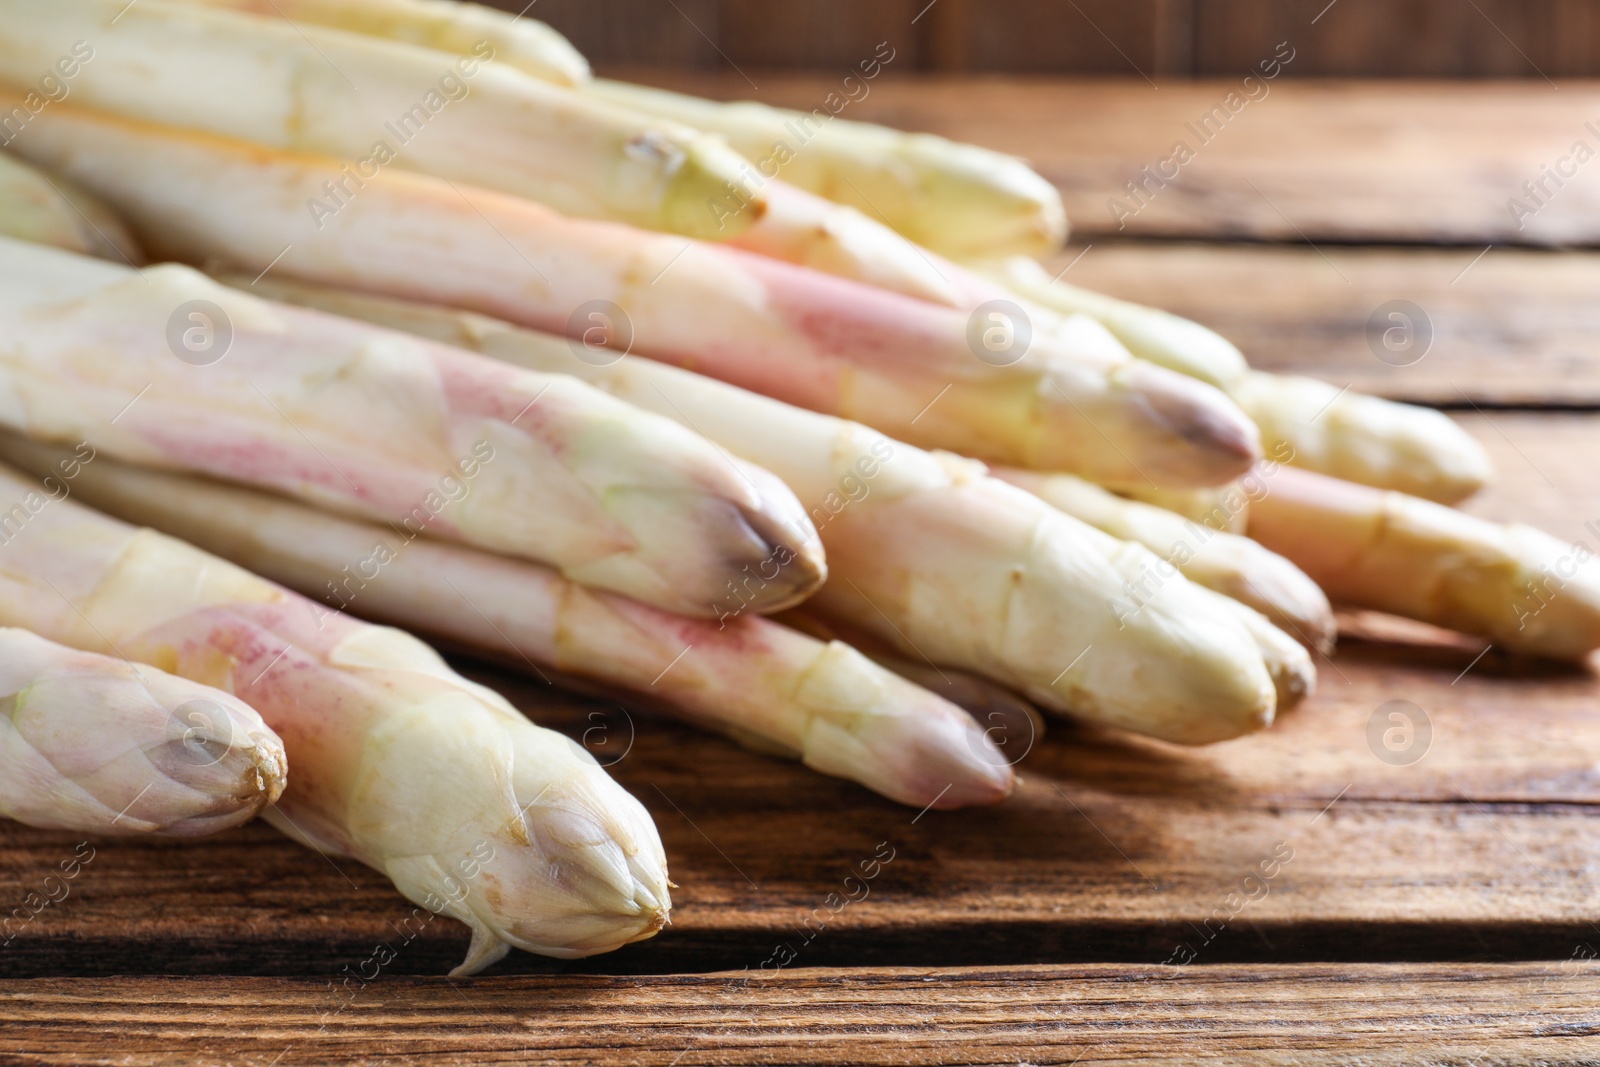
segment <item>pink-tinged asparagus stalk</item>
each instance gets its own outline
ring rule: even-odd
[[[1220,531],[1156,506],[1122,498],[1073,476],[1002,468],[993,474],[1036,495],[1053,506],[1113,536],[1142,544],[1179,569],[1187,578],[1253,608],[1312,648],[1324,652],[1331,650],[1336,629],[1331,606],[1322,590],[1292,562],[1244,536]]]
[[[266,817],[290,836],[325,853],[352,857],[385,873],[410,900],[471,926],[472,949],[457,973],[471,973],[502,957],[511,945],[567,959],[607,951],[658,932],[670,909],[664,852],[648,814],[573,741],[529,722],[498,694],[457,676],[432,649],[407,634],[342,616],[181,541],[108,518],[68,499],[54,499],[33,510],[0,551],[0,625],[17,625],[82,650],[121,655],[230,692],[249,703],[283,741],[293,773],[288,788]],[[0,470],[0,501],[39,497],[39,483],[7,468]]]
[[[1288,703],[1310,688],[1313,673],[1304,650],[1246,607],[1194,584],[1144,548],[1118,541],[1058,511],[1032,495],[988,477],[981,464],[945,453],[927,453],[854,423],[807,411],[680,369],[637,358],[599,366],[575,358],[565,340],[463,312],[266,278],[273,295],[423,334],[535,369],[564,367],[622,399],[684,421],[733,454],[773,469],[806,502],[830,558],[830,578],[805,611],[874,635],[911,661],[977,672],[1046,707],[1185,744],[1223,740],[1270,724],[1280,696]],[[729,597],[726,610],[736,615],[740,601]]]
[[[0,234],[134,265],[144,262],[142,249],[116,216],[96,199],[58,177],[50,177],[8,153],[0,152]]]
[[[254,710],[229,693],[112,657],[67,648],[19,628],[0,629],[0,815],[34,826],[97,834],[154,834],[179,837],[203,836],[247,822],[282,795],[287,773],[283,744]]]
[[[796,603],[820,583],[825,566],[808,521],[791,493],[771,475],[728,458],[688,430],[627,406],[569,377],[529,374],[470,353],[313,312],[270,304],[173,264],[134,271],[34,245],[0,239],[0,332],[9,356],[0,366],[0,382],[19,401],[0,410],[0,423],[39,438],[86,440],[114,456],[262,485],[389,524],[408,538],[427,533],[550,563],[575,581],[621,591],[674,611],[711,616],[730,582],[782,551],[786,562],[762,589],[753,610],[774,610]]]
[[[285,148],[327,153],[345,162],[340,181],[393,165],[547,201],[561,211],[698,236],[731,234],[761,215],[760,193],[720,219],[707,208],[747,165],[722,139],[597,100],[496,62],[492,39],[475,40],[466,56],[291,20],[277,9],[266,16],[159,0],[71,0],[42,4],[27,0],[0,0],[0,82],[25,93],[59,62],[71,62],[71,99],[124,115]],[[8,102],[0,126],[10,147],[21,150],[41,117]]]
[[[1306,471],[1282,468],[1272,475],[1269,492],[1250,503],[1249,535],[1294,561],[1321,585],[1334,600],[1422,620],[1443,627],[1485,636],[1502,649],[1564,659],[1581,659],[1600,645],[1600,566],[1587,546],[1567,544],[1524,524],[1496,524],[1426,500],[1341,481]]]
[[[615,595],[587,590],[538,565],[438,542],[402,543],[389,531],[250,490],[100,459],[73,479],[76,496],[122,519],[160,529],[322,600],[330,606],[477,648],[519,665],[537,664],[641,696],[654,705],[772,753],[781,753],[823,773],[850,778],[904,804],[953,808],[1000,801],[1014,785],[1007,757],[962,710],[874,664],[842,641],[823,642],[748,612],[715,623],[673,615]],[[60,450],[0,434],[0,455],[30,471],[50,470]]]
[[[340,175],[335,160],[282,153],[78,111],[62,105],[40,114],[19,144],[34,161],[59,168],[115,205],[158,254],[195,262],[224,259],[249,269],[467,307],[554,332],[607,333],[617,342],[601,358],[612,358],[628,336],[634,352],[695,369],[818,411],[860,418],[898,437],[1026,467],[1072,470],[1097,480],[1175,485],[1216,483],[1243,474],[1258,452],[1255,428],[1219,391],[1132,358],[1100,326],[1081,316],[1033,337],[1025,353],[992,351],[1006,324],[969,320],[968,314],[731,249],[558,215],[532,202],[386,170],[343,199],[337,214],[313,220],[305,205]]]

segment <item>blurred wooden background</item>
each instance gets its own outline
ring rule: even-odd
[[[1243,75],[1286,40],[1297,54],[1285,73],[1295,76],[1423,77],[1556,77],[1600,74],[1600,0],[1207,0],[815,0],[532,0],[491,0],[499,6],[551,23],[596,63],[701,68],[734,66],[806,68],[851,67],[886,40],[896,49],[895,70],[1167,76]]]

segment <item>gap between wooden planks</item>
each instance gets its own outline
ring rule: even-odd
[[[1084,1067],[1162,1063],[1429,1065],[1592,1064],[1600,1054],[1600,1011],[1593,996],[1600,970],[1595,964],[1222,966],[1161,969],[1109,965],[1035,968],[797,970],[746,982],[739,974],[622,979],[574,976],[464,980],[383,978],[348,999],[313,980],[137,978],[0,982],[0,1014],[6,1021],[0,1064],[111,1062],[128,1067],[162,1064],[383,1064],[389,1067],[438,1062],[636,1065],[667,1067],[764,1062],[792,1064],[1078,1064]]]
[[[1600,407],[1600,253],[1477,248],[1421,249],[1149,243],[1100,240],[1068,249],[1045,264],[1065,282],[1158,307],[1206,324],[1234,342],[1257,369],[1310,375],[1335,384],[1394,398],[1472,411],[1473,406]],[[1413,334],[1394,338],[1406,351],[1385,348],[1382,333],[1396,326]]]
[[[1591,873],[1600,857],[1592,814],[1600,798],[1600,727],[1592,673],[1510,660],[1470,640],[1351,640],[1321,670],[1321,692],[1266,733],[1193,751],[1056,722],[1020,765],[1024,782],[1016,797],[995,809],[921,815],[862,790],[672,724],[611,712],[608,741],[627,751],[611,770],[655,815],[679,884],[673,925],[655,940],[570,966],[515,953],[499,970],[697,971],[759,967],[787,944],[795,966],[1113,961],[1155,965],[1188,947],[1198,961],[1565,959],[1600,947]],[[326,860],[255,825],[204,843],[102,842],[66,901],[44,912],[0,952],[0,975],[97,974],[155,970],[247,974],[331,973],[361,963],[412,910],[379,876],[348,860]],[[1584,444],[1600,434],[1600,416],[1493,412],[1464,419],[1500,463],[1501,482],[1471,508],[1497,518],[1519,517],[1600,550],[1600,496]],[[68,836],[0,824],[0,902],[21,899],[76,843]],[[1368,745],[1368,725],[1386,702],[1400,699],[1426,711],[1433,734],[1425,755],[1409,767],[1382,762]],[[542,721],[582,734],[597,706],[506,675],[478,672]],[[441,919],[401,946],[392,972],[438,974],[462,956],[462,928]],[[895,854],[861,898],[808,938],[803,926],[884,841]],[[1260,890],[1262,863],[1292,849]]]

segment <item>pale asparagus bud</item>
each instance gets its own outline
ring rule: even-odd
[[[1444,413],[1356,393],[1307,378],[1250,371],[1238,349],[1215,332],[1178,316],[1052,281],[1038,263],[1019,257],[984,267],[988,274],[1022,295],[1061,314],[1087,314],[1106,326],[1133,354],[1152,363],[1196,377],[1227,391],[1261,428],[1263,452],[1309,470],[1450,504],[1478,490],[1492,475],[1491,463],[1481,446]]]
[[[1348,391],[1310,378],[1251,372],[1236,382],[1229,391],[1260,428],[1267,455],[1288,455],[1287,462],[1326,475],[1445,503],[1457,502],[1480,489],[1494,475],[1491,463],[1482,446],[1445,413]]]
[[[37,246],[0,239],[0,333],[11,356],[0,368],[0,383],[19,401],[0,410],[0,423],[39,438],[82,441],[129,460],[202,472],[267,487],[394,525],[412,538],[424,533],[549,562],[576,581],[622,591],[679,612],[712,616],[726,585],[788,544],[787,562],[759,594],[752,610],[769,611],[798,602],[821,582],[825,564],[808,522],[789,489],[764,472],[734,462],[689,430],[638,411],[568,377],[519,372],[476,355],[317,313],[264,302],[173,264],[133,271]],[[210,346],[185,359],[188,334],[207,328]]]
[[[210,834],[247,822],[282,795],[287,773],[283,744],[252,708],[226,692],[173,676],[155,668],[58,645],[23,629],[0,628],[0,815],[37,827],[97,834],[155,834],[187,838]]]
[[[395,166],[539,199],[566,213],[619,220],[650,228],[708,237],[729,236],[761,214],[760,191],[713,210],[748,164],[717,137],[611,105],[488,60],[486,46],[465,56],[284,19],[160,0],[67,0],[43,5],[30,0],[0,0],[0,81],[25,92],[63,56],[83,59],[70,83],[73,101],[143,120],[206,131],[284,149],[318,152],[338,157],[332,187],[310,194],[331,214],[378,169]],[[10,146],[24,151],[32,129]]]
[[[949,808],[1000,801],[1012,790],[1010,763],[973,720],[949,703],[885,671],[840,641],[825,643],[748,612],[744,604],[764,580],[758,572],[728,591],[717,622],[683,618],[613,595],[587,590],[538,565],[427,540],[404,544],[390,530],[330,515],[278,497],[98,458],[71,481],[74,495],[124,520],[158,528],[342,609],[488,651],[517,666],[537,663],[645,697],[653,704],[765,751],[799,759],[820,772],[848,777],[905,804]],[[0,456],[39,475],[57,471],[61,450],[0,434]]]
[[[496,61],[552,83],[570,87],[590,81],[589,63],[560,33],[523,13],[516,15],[476,4],[442,0],[182,0],[186,3],[196,3],[384,38],[464,56],[487,51]]]
[[[1178,568],[1189,579],[1251,607],[1313,649],[1326,653],[1332,649],[1336,626],[1326,595],[1307,575],[1288,560],[1245,537],[1222,532],[1159,507],[1124,499],[1071,475],[1039,473],[999,467],[993,474],[1042,498],[1045,502],[1115,537],[1140,543]]]
[[[1501,649],[1565,659],[1581,659],[1600,645],[1600,568],[1588,546],[1568,544],[1523,524],[1495,524],[1419,498],[1374,489],[1286,467],[1273,475],[1271,492],[1250,506],[1250,535],[1298,563],[1338,602],[1375,609],[1486,637]]]
[[[0,234],[39,244],[45,244],[88,255],[136,264],[144,262],[143,250],[117,217],[95,198],[57,177],[48,176],[8,153],[0,152]]]
[[[30,158],[59,167],[118,206],[157,253],[192,262],[220,260],[285,276],[467,307],[559,333],[627,335],[635,353],[685,365],[813,409],[858,417],[909,440],[1022,466],[1072,470],[1093,478],[1167,485],[1211,484],[1242,475],[1259,452],[1257,429],[1220,391],[1130,356],[1102,327],[1081,315],[1036,331],[1028,348],[997,355],[979,345],[970,314],[722,247],[557,215],[531,202],[387,170],[371,180],[337,214],[313,222],[303,205],[337,174],[335,162],[125,122],[57,104],[35,119],[25,140]],[[595,362],[614,360],[621,338],[589,357]]]
[[[731,452],[772,469],[806,502],[829,554],[831,579],[806,608],[871,632],[909,658],[976,671],[1047,707],[1175,741],[1200,743],[1232,737],[1271,723],[1276,699],[1259,640],[1232,604],[1193,585],[1145,549],[1103,535],[1026,493],[987,477],[981,465],[946,454],[930,454],[849,422],[798,408],[678,369],[632,358],[601,367],[574,358],[564,341],[472,314],[279,281],[272,291],[281,297],[441,338],[526,367],[564,368],[630,402],[685,421]]]
[[[20,625],[65,644],[102,653],[115,651],[244,698],[282,739],[294,776],[268,819],[293,837],[326,853],[351,856],[384,872],[411,901],[469,924],[473,948],[457,973],[470,973],[500,958],[511,945],[562,958],[595,954],[652,935],[665,924],[670,905],[664,853],[649,815],[572,740],[531,724],[498,694],[457,676],[432,649],[401,631],[356,622],[175,539],[114,521],[65,498],[48,499],[39,484],[7,468],[0,472],[0,501],[16,501],[0,565],[0,625]],[[93,464],[59,470],[57,484],[69,482]]]
[[[735,149],[767,170],[773,167],[786,183],[850,206],[884,222],[914,242],[952,259],[1047,254],[1058,249],[1066,237],[1067,223],[1058,192],[1023,161],[1000,153],[931,135],[906,133],[885,127],[835,118],[821,106],[810,113],[774,108],[752,102],[718,103],[652,88],[598,79],[584,87],[585,94],[724,136]],[[889,60],[879,55],[865,61],[876,67]]]

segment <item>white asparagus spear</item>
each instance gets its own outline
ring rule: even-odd
[[[154,834],[179,837],[200,837],[247,822],[280,797],[288,775],[282,742],[250,707],[226,692],[123,660],[64,647],[21,629],[0,627],[0,815],[32,826],[97,834]]]
[[[99,459],[73,479],[74,495],[114,516],[177,536],[340,609],[489,651],[510,663],[542,665],[641,695],[672,712],[759,748],[799,760],[823,773],[849,778],[905,804],[949,808],[997,802],[1010,793],[1014,781],[1006,758],[963,711],[870,662],[846,643],[819,641],[749,612],[718,622],[683,618],[613,595],[584,589],[541,566],[439,542],[402,543],[391,530],[342,518],[256,491]],[[49,471],[59,459],[59,449],[3,433],[0,457],[30,471]]]
[[[321,504],[392,524],[410,537],[425,533],[552,563],[572,580],[625,592],[674,611],[711,616],[727,585],[786,546],[787,562],[761,592],[755,610],[775,610],[798,602],[820,583],[824,570],[820,548],[794,495],[764,471],[736,463],[669,420],[644,414],[568,377],[521,373],[479,356],[341,319],[269,303],[222,286],[187,268],[167,264],[137,272],[40,246],[0,239],[0,336],[6,348],[0,381],[16,402],[0,407],[0,423],[36,437],[87,441],[112,455],[271,487]],[[206,330],[199,351],[188,353],[189,333]]]
[[[33,510],[0,552],[0,625],[18,625],[75,648],[130,658],[233,693],[248,702],[283,740],[292,773],[288,788],[266,817],[290,836],[324,853],[352,857],[385,873],[410,900],[471,926],[472,948],[457,973],[472,973],[502,957],[511,946],[563,958],[591,955],[652,935],[665,924],[670,906],[664,853],[649,815],[573,741],[532,724],[499,695],[454,673],[433,650],[408,634],[341,616],[181,541],[110,519],[68,499],[53,499]],[[0,502],[38,498],[40,483],[8,468],[0,469]]]
[[[995,327],[956,311],[726,248],[559,216],[529,201],[453,187],[416,175],[383,172],[319,232],[303,210],[330,171],[328,159],[286,154],[124,121],[59,105],[36,118],[25,144],[31,159],[60,168],[116,205],[158,254],[198,263],[218,258],[261,271],[464,306],[556,332],[613,334],[615,345],[595,358],[610,359],[628,336],[637,353],[688,366],[813,409],[861,418],[898,436],[1019,466],[1066,469],[1097,479],[1171,485],[1210,484],[1242,475],[1258,452],[1255,427],[1220,393],[1187,377],[1133,359],[1097,324],[1082,316],[1007,353],[985,348]]]
[[[742,187],[759,187],[760,176],[773,177],[880,219],[917,244],[955,259],[1015,254],[1038,255],[1055,251],[1066,237],[1067,224],[1058,191],[1019,159],[972,145],[833,117],[843,93],[837,93],[809,113],[775,108],[753,102],[719,103],[657,89],[598,79],[584,87],[585,94],[725,136],[732,146],[762,170],[755,180],[742,183]],[[863,62],[878,68],[887,58],[880,51]]]
[[[1492,466],[1481,446],[1444,413],[1356,393],[1309,378],[1250,371],[1238,349],[1220,335],[1196,323],[1165,312],[1084,290],[1050,278],[1042,266],[1022,256],[986,266],[991,275],[1027,298],[1062,314],[1089,314],[1098,320],[1137,356],[1203,380],[1227,391],[1261,428],[1265,453],[1288,455],[1287,461],[1320,473],[1450,503],[1472,494],[1492,477]]]
[[[613,106],[491,61],[494,47],[485,39],[464,56],[289,20],[159,0],[56,0],[0,0],[0,81],[25,91],[77,44],[91,52],[71,80],[71,100],[133,117],[237,137],[265,145],[327,153],[347,162],[331,176],[334,186],[316,193],[331,212],[369,176],[389,166],[406,168],[529,196],[572,214],[625,220],[649,228],[707,236],[732,234],[761,214],[759,192],[730,214],[715,220],[708,207],[738,175],[745,162],[719,138]],[[50,108],[28,118],[11,147],[21,150]]]
[[[558,85],[577,86],[590,80],[589,64],[561,34],[523,12],[517,15],[476,4],[444,0],[182,0],[186,2],[224,8],[394,40],[460,55],[472,55],[474,47],[487,42],[496,61]]]
[[[576,358],[564,340],[471,314],[267,278],[259,283],[277,296],[442,339],[527,367],[563,367],[621,398],[683,421],[738,456],[766,463],[806,502],[829,556],[831,577],[805,610],[871,632],[906,658],[980,672],[1046,707],[1170,740],[1198,744],[1236,736],[1271,723],[1278,689],[1290,694],[1307,689],[1310,666],[1304,652],[1243,606],[1194,585],[1144,548],[1115,540],[1051,507],[1032,495],[985,476],[983,465],[944,453],[927,453],[856,424],[799,409],[683,370],[634,358],[599,367]]]
[[[1338,602],[1380,610],[1487,637],[1502,649],[1564,659],[1581,659],[1600,645],[1600,566],[1589,546],[1568,544],[1527,525],[1493,523],[1426,500],[1341,481],[1305,471],[1282,467],[1272,475],[1270,491],[1250,506],[1249,535],[1300,564]]]
[[[998,468],[991,473],[1036,495],[1053,506],[1117,538],[1140,543],[1176,567],[1189,579],[1253,608],[1315,650],[1326,652],[1332,648],[1336,627],[1329,600],[1316,583],[1290,561],[1244,536],[1223,532],[1150,504],[1127,500],[1074,476]]]
[[[116,216],[95,198],[57,177],[50,177],[11,154],[0,152],[0,234],[134,265],[144,262],[142,249]]]

